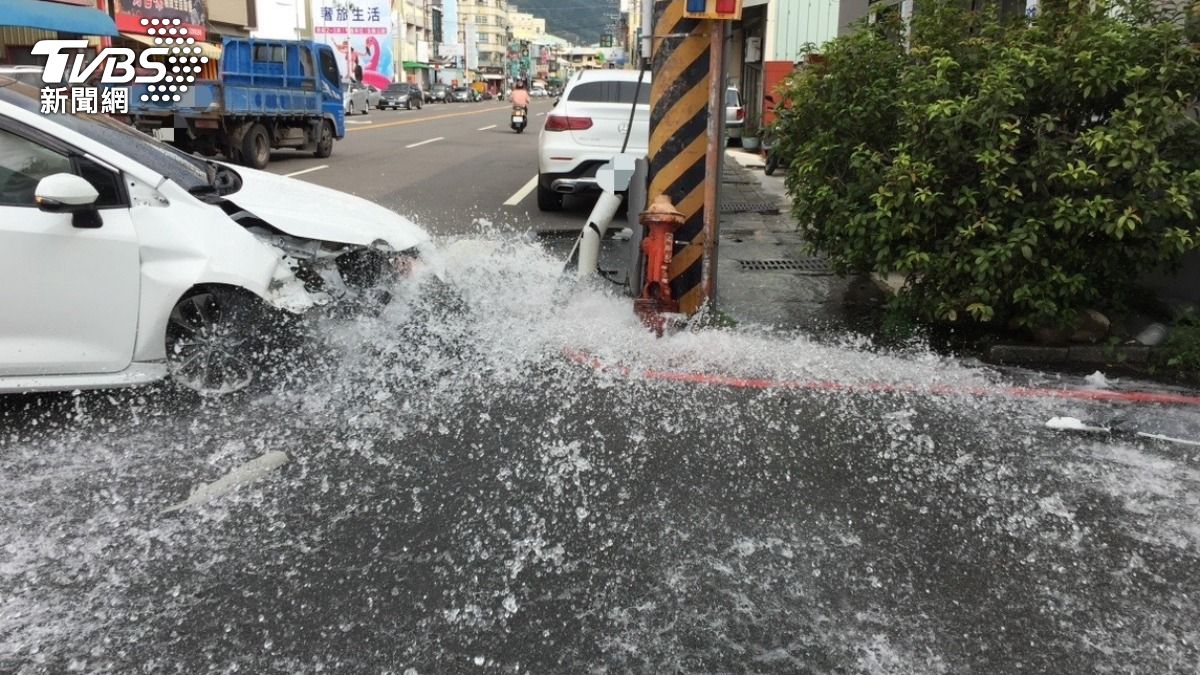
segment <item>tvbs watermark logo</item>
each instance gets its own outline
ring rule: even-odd
[[[46,85],[40,92],[42,114],[77,113],[128,114],[130,90],[125,84],[145,85],[144,92],[139,94],[141,102],[178,103],[194,83],[209,60],[179,20],[142,19],[141,23],[156,46],[146,48],[139,53],[132,49],[113,47],[102,49],[90,62],[82,52],[88,48],[88,40],[41,40],[33,46],[31,54],[48,57],[42,78]]]

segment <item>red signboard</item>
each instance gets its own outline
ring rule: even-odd
[[[187,29],[187,35],[201,41],[205,40],[207,17],[205,0],[116,0],[116,26],[119,31],[126,33],[147,34],[147,29],[160,25],[176,26],[174,20],[179,20],[178,27]],[[150,23],[143,24],[143,19]]]

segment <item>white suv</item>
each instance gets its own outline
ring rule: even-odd
[[[561,210],[563,195],[599,190],[595,177],[597,169],[620,152],[624,142],[636,91],[637,104],[627,150],[632,153],[647,153],[649,143],[649,107],[651,84],[650,74],[646,73],[638,91],[638,70],[585,70],[576,74],[568,83],[558,103],[548,115],[539,139],[539,170],[537,194],[538,208],[543,211]]]

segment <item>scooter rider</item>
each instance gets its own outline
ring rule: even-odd
[[[511,95],[511,99],[514,110],[519,109],[523,110],[528,108],[530,101],[530,97],[524,86],[524,82],[517,82]]]

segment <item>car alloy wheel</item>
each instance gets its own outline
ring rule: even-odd
[[[170,313],[166,334],[167,365],[173,381],[180,386],[205,396],[230,394],[241,391],[261,379],[279,333],[279,321],[272,321],[268,310],[258,299],[233,289],[216,287],[197,291],[179,301]]]

